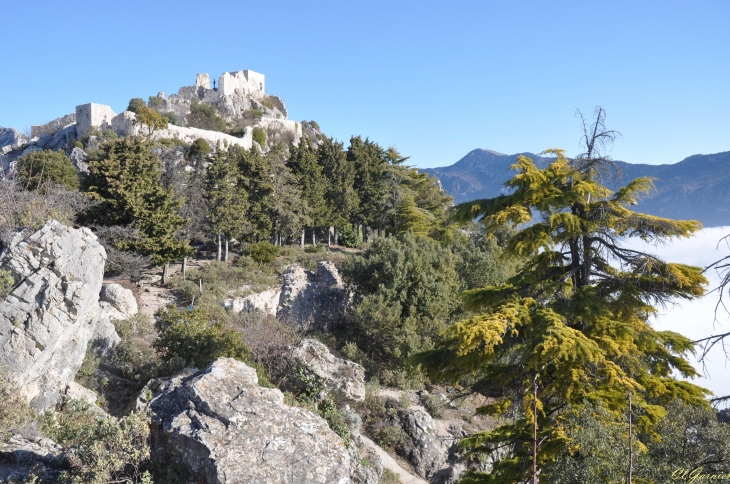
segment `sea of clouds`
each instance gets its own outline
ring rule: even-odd
[[[694,340],[698,340],[716,334],[730,332],[730,313],[724,308],[718,306],[719,294],[715,291],[706,294],[703,298],[692,301],[677,301],[675,305],[660,310],[653,322],[655,329],[675,331]],[[730,226],[706,228],[692,238],[675,240],[668,244],[658,246],[647,244],[637,239],[624,243],[627,247],[651,253],[668,262],[675,262],[705,267],[722,258],[730,255],[730,243],[724,237],[730,234]],[[718,344],[706,356],[704,365],[697,360],[701,353],[701,349],[691,360],[703,377],[693,380],[697,384],[709,389],[717,396],[730,395],[730,338],[728,336],[725,348]],[[710,268],[705,274],[710,282],[707,290],[711,291],[718,286],[722,275]],[[726,292],[723,299],[730,311],[730,295]]]

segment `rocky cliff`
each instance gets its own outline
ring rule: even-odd
[[[13,379],[26,399],[39,411],[52,406],[62,398],[81,365],[89,344],[96,344],[103,350],[113,346],[119,339],[110,320],[132,312],[134,308],[125,308],[119,298],[129,299],[117,289],[106,290],[106,302],[99,303],[106,252],[90,229],[72,229],[53,220],[31,235],[17,234],[10,244],[0,255],[0,269],[12,278],[12,286],[0,306],[0,367],[5,374]]]

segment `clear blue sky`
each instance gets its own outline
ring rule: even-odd
[[[579,131],[576,107],[590,114],[596,104],[606,108],[608,126],[623,133],[612,154],[617,159],[638,163],[674,163],[692,154],[730,151],[730,1],[503,1],[499,2],[355,1],[135,1],[113,2],[87,1],[41,2],[6,2],[3,6],[3,58],[0,69],[0,126],[24,129],[73,111],[77,104],[97,101],[122,112],[130,98],[175,92],[180,86],[193,84],[197,71],[217,77],[224,71],[251,69],[266,74],[267,92],[283,97],[293,120],[315,119],[327,134],[346,141],[353,134],[365,135],[385,146],[394,145],[418,167],[449,166],[475,147],[509,153],[562,147],[576,154]]]

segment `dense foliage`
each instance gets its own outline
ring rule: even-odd
[[[45,183],[51,182],[71,190],[77,189],[79,185],[79,173],[70,160],[63,152],[56,152],[48,150],[30,152],[24,155],[19,158],[16,164],[16,177],[19,182],[29,190],[35,190]]]
[[[624,237],[639,237],[646,242],[659,242],[690,235],[702,226],[697,222],[672,220],[636,213],[626,207],[652,186],[650,179],[637,179],[613,193],[601,184],[597,170],[574,166],[560,150],[549,151],[558,158],[544,170],[522,156],[514,167],[519,173],[506,184],[512,194],[470,202],[457,206],[456,217],[464,221],[480,217],[487,231],[495,231],[506,223],[525,224],[508,242],[506,251],[527,261],[505,284],[466,291],[465,305],[476,314],[445,329],[437,349],[420,354],[418,359],[434,380],[457,382],[468,376],[477,381],[472,388],[498,400],[479,411],[512,419],[492,431],[475,435],[462,442],[463,448],[486,453],[507,447],[510,451],[490,475],[474,476],[474,482],[522,481],[530,475],[532,458],[533,404],[537,404],[540,446],[538,462],[545,465],[565,450],[568,439],[555,421],[566,405],[581,406],[584,401],[599,403],[615,416],[627,411],[629,391],[633,394],[637,427],[648,434],[666,413],[665,405],[677,398],[693,405],[705,405],[706,389],[674,378],[673,371],[688,378],[698,375],[685,357],[694,347],[689,339],[671,331],[656,331],[647,319],[672,298],[692,299],[703,294],[705,279],[700,268],[664,262],[650,255],[620,246]],[[532,398],[537,385],[537,402]]]
[[[161,182],[160,162],[149,142],[129,138],[103,144],[98,160],[90,163],[88,176],[86,180],[86,192],[102,202],[90,209],[85,215],[84,220],[90,224],[132,226],[140,234],[139,238],[118,241],[118,249],[131,249],[151,257],[155,263],[162,264],[181,259],[191,252],[188,241],[178,238],[178,233],[185,225],[186,221],[179,214],[182,200],[174,198],[172,190],[164,188]]]

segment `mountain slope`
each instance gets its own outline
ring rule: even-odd
[[[635,209],[642,212],[670,218],[699,220],[706,226],[730,225],[730,151],[708,155],[693,155],[675,164],[653,165],[617,162],[623,172],[622,184],[642,175],[655,178],[656,190],[643,198]],[[503,184],[516,173],[510,168],[520,154],[508,155],[476,148],[452,166],[422,170],[438,177],[444,189],[455,198],[456,203],[482,198],[490,198],[506,192]],[[529,153],[521,153],[537,162],[538,166],[545,166],[552,160]]]

